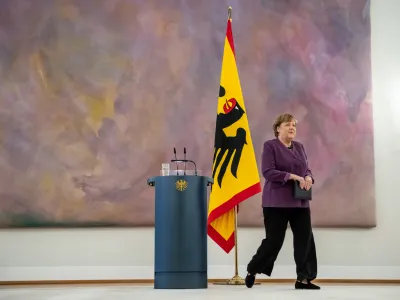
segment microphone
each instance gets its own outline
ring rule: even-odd
[[[186,149],[184,146],[184,162],[185,160],[184,165],[184,175],[186,175]]]
[[[176,148],[174,146],[174,150],[175,160],[174,160],[176,163],[176,170],[177,174],[175,175],[178,175],[178,169],[179,169],[177,156],[176,152]],[[173,162],[173,160],[170,161]]]

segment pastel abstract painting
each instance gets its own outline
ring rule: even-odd
[[[29,0],[2,0],[0,6],[0,227],[93,226],[152,226],[154,222],[154,189],[147,187],[147,177],[160,175],[161,164],[173,158],[173,146],[179,150],[187,147],[188,157],[196,161],[203,175],[211,175],[211,169],[218,93],[228,5],[232,5],[233,30],[237,64],[258,164],[260,164],[262,146],[265,140],[273,138],[272,125],[275,116],[283,112],[291,112],[298,120],[298,140],[304,144],[316,179],[312,204],[313,224],[317,226],[376,227],[372,104],[371,98],[370,27],[369,1],[318,0],[194,1],[160,0],[71,0],[67,1]],[[261,193],[242,204],[239,216],[240,226],[262,226]]]

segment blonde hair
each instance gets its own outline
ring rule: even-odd
[[[273,124],[273,129],[275,137],[277,137],[279,136],[279,132],[277,130],[278,127],[283,123],[294,121],[296,124],[297,122],[297,121],[292,114],[288,113],[284,113],[284,114],[279,115],[275,120]]]

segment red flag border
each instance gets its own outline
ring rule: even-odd
[[[257,181],[257,183],[240,192],[235,195],[230,199],[221,205],[217,207],[212,211],[210,213],[208,217],[208,234],[211,239],[217,244],[227,253],[231,251],[235,245],[234,231],[227,241],[211,226],[211,223],[219,217],[228,212],[240,203],[249,198],[261,192],[261,183]]]
[[[235,49],[233,36],[232,27],[231,23],[232,23],[231,19],[228,19],[226,33],[226,38],[227,38],[233,54],[235,57]]]

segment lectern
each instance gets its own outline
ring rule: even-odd
[[[207,261],[207,187],[213,183],[213,179],[205,176],[187,175],[170,175],[168,176],[157,176],[148,179],[148,185],[155,187],[155,250],[154,283],[154,289],[197,289],[208,288]]]

